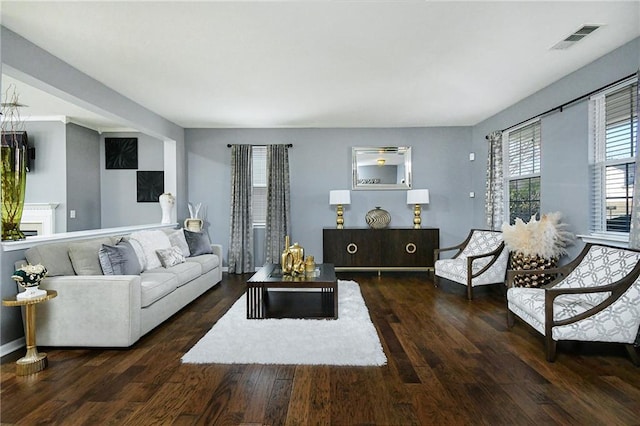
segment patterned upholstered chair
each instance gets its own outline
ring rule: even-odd
[[[504,283],[509,257],[509,253],[504,244],[501,232],[473,229],[462,243],[455,246],[434,250],[435,268],[435,277],[436,285],[440,285],[440,277],[459,284],[465,285],[467,289],[467,296],[469,300],[473,300],[473,288],[477,286]],[[451,259],[439,259],[440,253],[448,250],[458,250]]]
[[[634,250],[591,244],[587,244],[581,253],[575,260],[561,268],[545,270],[549,273],[558,273],[559,277],[551,283],[540,288],[513,287],[513,280],[516,275],[540,272],[532,270],[507,271],[508,326],[512,328],[516,315],[545,337],[546,355],[549,362],[555,360],[557,340],[613,342],[624,344],[634,364],[639,365],[640,361],[633,345],[637,338],[640,325],[640,252]]]

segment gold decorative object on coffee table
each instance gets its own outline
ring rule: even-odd
[[[16,362],[16,375],[21,376],[33,374],[45,369],[47,365],[47,354],[38,352],[36,345],[36,304],[55,298],[58,293],[54,290],[46,290],[46,295],[40,297],[28,299],[18,299],[15,297],[7,299],[3,299],[2,304],[5,306],[24,306],[26,311],[25,328],[25,332],[27,351],[26,355]]]
[[[303,274],[305,270],[304,248],[297,243],[297,242],[290,246],[290,237],[285,235],[285,248],[282,253],[281,258],[281,268],[284,275],[292,275]]]

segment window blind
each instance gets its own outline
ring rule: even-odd
[[[517,130],[509,132],[508,139],[509,177],[522,177],[540,173],[540,152],[541,140],[540,121],[536,121]]]
[[[509,223],[513,223],[518,218],[528,221],[532,215],[539,214],[540,210],[540,195],[541,129],[540,120],[536,120],[508,133],[506,137],[506,152],[507,164],[506,177],[507,183],[505,187],[507,191],[505,198],[507,203],[507,210],[509,217]]]
[[[633,191],[635,176],[635,161],[637,145],[637,125],[638,115],[637,94],[638,84],[627,81],[609,91],[595,95],[591,100],[592,161],[592,209],[591,226],[593,232],[629,232]]]

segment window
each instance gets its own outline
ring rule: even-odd
[[[593,188],[592,192],[593,208],[591,218],[592,232],[609,232],[628,233],[630,229],[631,208],[635,175],[635,158],[636,154],[638,109],[637,102],[637,83],[630,80],[592,97],[590,103],[590,121],[592,131],[591,146],[591,157]]]
[[[252,173],[253,182],[252,205],[253,225],[266,225],[267,194],[267,166],[266,164],[267,150],[266,146],[252,146]]]
[[[508,207],[509,223],[513,224],[518,217],[527,222],[533,215],[540,215],[540,162],[541,138],[540,121],[538,120],[511,131],[505,136],[506,180],[506,186],[508,190],[505,199]]]

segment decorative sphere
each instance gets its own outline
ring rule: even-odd
[[[391,216],[389,212],[379,207],[377,207],[368,212],[365,217],[366,222],[371,228],[376,229],[383,229],[388,227],[391,221]]]

